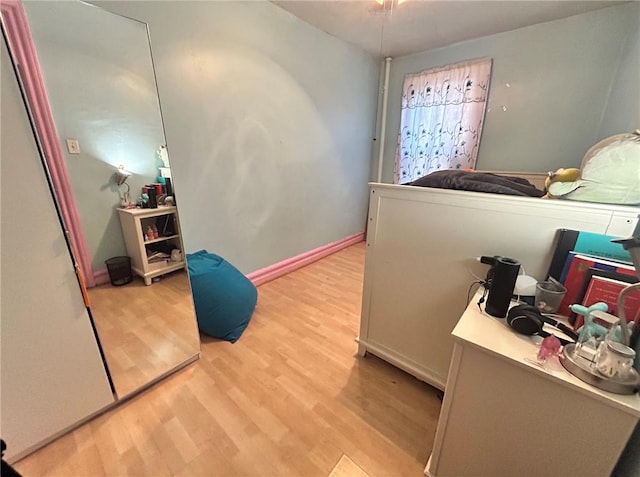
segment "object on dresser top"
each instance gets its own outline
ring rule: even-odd
[[[553,318],[544,315],[534,306],[524,304],[515,306],[510,309],[507,315],[507,322],[510,327],[519,334],[528,335],[536,335],[545,337],[553,334],[543,330],[544,325],[547,324],[557,329],[572,340],[576,340],[579,336],[566,325]],[[562,337],[556,336],[563,345],[572,342]]]
[[[572,251],[567,254],[560,280],[561,283],[565,283],[573,262],[576,256],[583,258],[585,257],[592,259],[596,262],[595,268],[610,270],[617,270],[619,266],[623,270],[622,273],[626,271],[636,271],[632,262],[618,260],[593,254],[580,253]]]
[[[600,346],[594,360],[596,368],[601,374],[608,378],[620,378],[624,379],[632,370],[633,362],[635,358],[635,351],[629,347],[613,341],[605,340]]]
[[[543,281],[536,283],[535,300],[535,307],[543,313],[556,313],[566,293],[566,288],[558,281],[552,278],[551,280]]]
[[[630,264],[632,263],[631,255],[622,244],[613,241],[617,238],[610,235],[567,229],[558,229],[552,259],[547,274],[547,278],[552,277],[562,281],[562,274],[568,257],[570,252],[595,256]]]
[[[603,303],[597,303],[588,307],[584,307],[580,305],[572,305],[572,307],[579,315],[583,315],[585,323],[577,330],[578,334],[576,352],[579,352],[582,345],[589,345],[596,351],[605,338],[610,340],[619,342],[627,346],[630,342],[630,337],[634,324],[629,322],[626,326],[622,326],[620,318],[607,312],[607,306]]]
[[[521,301],[530,302],[529,304],[534,304],[534,299],[536,291],[537,280],[535,278],[528,275],[520,274],[522,275],[518,275],[514,289],[514,295],[520,298]]]
[[[562,346],[560,339],[553,335],[550,335],[543,338],[537,356],[537,360],[539,363],[543,363],[549,358],[553,356],[559,356]]]
[[[578,303],[578,298],[580,293],[583,288],[585,279],[587,272],[590,268],[594,268],[611,271],[632,276],[636,276],[635,268],[631,265],[626,264],[603,259],[597,257],[575,254],[571,253],[567,260],[567,271],[563,283],[567,290],[559,309],[559,313],[570,317],[570,305]]]
[[[575,344],[564,345],[560,359],[560,361],[564,368],[579,379],[593,386],[605,391],[616,394],[627,395],[632,395],[637,393],[640,389],[640,377],[637,371],[632,367],[628,367],[628,372],[620,376],[615,374],[610,377],[603,374],[596,367],[593,361],[586,359],[580,354],[575,352]]]
[[[635,351],[628,347],[629,339],[626,326],[621,326],[619,318],[603,311],[607,306],[601,302],[588,308],[582,307],[578,312],[585,315],[585,324],[580,330],[575,345],[566,345],[560,360],[566,369],[580,379],[603,390],[620,394],[633,394],[638,391],[640,384],[640,377],[632,365],[635,355]],[[619,372],[611,367],[617,365],[609,360],[608,349],[621,352],[629,356],[625,358],[626,366],[620,366]],[[574,308],[580,308],[577,304]]]
[[[638,282],[636,278],[632,276],[592,268],[589,269],[585,278],[583,287],[578,298],[577,302],[587,307],[599,302],[607,304],[608,308],[608,312],[616,316],[620,316],[618,309],[618,299],[620,292],[630,284]],[[632,290],[626,297],[624,305],[624,315],[627,323],[640,321],[640,289],[638,290]],[[574,328],[578,329],[583,323],[582,317],[574,314],[575,318]]]
[[[500,318],[504,318],[507,314],[517,279],[520,268],[520,263],[516,260],[507,257],[497,256],[492,257],[486,256],[482,256],[480,260],[482,263],[491,265],[485,280],[485,287],[489,293],[484,310],[491,315]]]

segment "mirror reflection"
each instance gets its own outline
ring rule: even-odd
[[[174,192],[146,24],[79,2],[24,2],[25,8],[79,218],[79,224],[65,224],[69,227],[80,226],[83,233],[91,272],[86,278],[91,312],[117,394],[121,398],[198,355],[199,342],[191,293],[186,269]]]

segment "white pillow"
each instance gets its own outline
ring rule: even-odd
[[[595,146],[586,155],[582,165],[581,177],[578,181],[567,183],[553,183],[549,188],[549,192],[554,196],[572,200],[625,205],[640,205],[640,134],[622,134],[605,140]]]

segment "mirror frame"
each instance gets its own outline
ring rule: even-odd
[[[69,238],[74,265],[86,304],[88,305],[88,296],[85,288],[95,286],[95,282],[86,240],[80,221],[78,212],[61,146],[58,141],[58,136],[48,98],[42,73],[29,27],[25,10],[21,0],[0,0],[0,9],[7,42],[26,96],[26,100],[30,107],[28,113],[36,133],[36,137],[42,149],[45,168],[52,183],[52,192],[60,207],[61,220],[64,225],[64,232]]]

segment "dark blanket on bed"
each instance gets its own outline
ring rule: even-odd
[[[536,197],[542,197],[545,193],[534,186],[528,181],[522,178],[507,176],[500,176],[496,174],[455,170],[443,170],[431,173],[405,185],[481,192]]]

